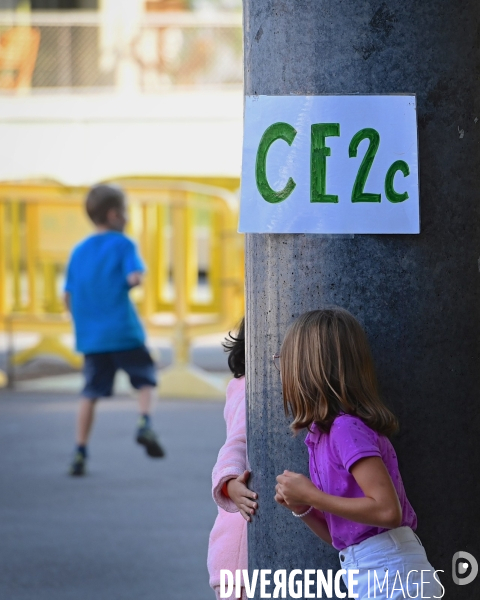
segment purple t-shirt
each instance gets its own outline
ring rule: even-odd
[[[305,439],[309,454],[310,478],[317,488],[331,495],[350,498],[365,497],[363,492],[350,472],[351,467],[361,458],[376,456],[381,457],[390,475],[398,495],[403,515],[401,526],[408,526],[415,531],[417,524],[416,515],[406,496],[398,465],[396,454],[388,438],[374,431],[359,418],[352,415],[343,414],[336,417],[328,434],[322,433],[314,423]],[[388,529],[366,525],[347,520],[329,513],[324,513],[332,540],[333,545],[337,550],[341,550],[387,530]]]

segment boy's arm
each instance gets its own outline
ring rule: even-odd
[[[64,303],[68,311],[71,312],[71,298],[70,293],[69,291],[65,291],[64,294]]]
[[[127,237],[128,241],[125,247],[125,251],[123,259],[123,269],[127,283],[130,288],[141,285],[145,271],[145,267],[143,262],[139,255],[136,245],[131,241]]]
[[[144,273],[140,271],[136,271],[129,273],[127,276],[127,282],[130,288],[141,285],[141,284],[143,280]]]
[[[74,275],[73,275],[75,259],[75,249],[71,255],[68,262],[66,269],[66,273],[65,282],[63,290],[63,300],[67,311],[71,313],[72,299],[71,295],[74,288]]]

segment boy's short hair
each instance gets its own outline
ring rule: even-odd
[[[122,209],[125,204],[125,194],[120,186],[111,184],[97,184],[90,189],[85,200],[85,205],[86,211],[89,217],[95,225],[104,225],[107,221],[107,215],[109,210],[114,209]]]

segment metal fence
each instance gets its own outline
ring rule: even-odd
[[[138,242],[148,273],[142,286],[131,293],[149,334],[170,337],[174,351],[174,364],[163,373],[162,394],[171,397],[206,397],[223,396],[224,389],[209,382],[207,375],[189,365],[190,345],[193,337],[231,329],[244,313],[243,280],[243,237],[236,232],[238,204],[236,195],[224,188],[181,180],[124,180],[119,180],[129,197],[129,234]],[[25,182],[21,183],[0,183],[0,327],[13,339],[17,331],[39,333],[40,339],[36,345],[14,355],[12,359],[15,364],[21,364],[43,354],[56,354],[77,367],[82,359],[61,343],[59,336],[72,328],[62,300],[65,267],[73,245],[92,231],[84,213],[83,199],[87,190],[81,187],[67,187],[51,182]],[[0,372],[0,387],[5,380]]]
[[[35,12],[26,17],[17,13],[0,13],[0,89],[21,87],[44,88],[98,88],[102,90],[125,89],[147,92],[163,91],[174,86],[219,86],[240,85],[243,79],[241,14],[232,13],[216,13],[205,15],[193,13],[147,13],[132,24],[105,18],[101,12],[74,12],[67,13]],[[35,66],[28,82],[15,83],[14,73],[22,71],[27,63]]]

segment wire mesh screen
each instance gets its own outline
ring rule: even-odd
[[[223,84],[242,83],[242,32],[240,28],[212,28],[208,27],[194,28],[162,28],[142,27],[132,45],[132,55],[140,70],[142,87],[146,89],[167,84],[188,85]]]
[[[242,58],[242,32],[240,18],[196,20],[193,12],[188,18],[151,18],[147,13],[137,25],[128,29],[121,25],[103,22],[100,13],[81,14],[75,21],[75,15],[45,14],[40,17],[34,14],[28,23],[10,23],[0,18],[0,89],[21,87],[44,88],[118,88],[128,84],[146,92],[160,90],[173,86],[215,86],[241,84],[243,75]]]
[[[32,87],[84,87],[113,86],[115,82],[114,69],[106,70],[101,68],[99,59],[100,55],[100,31],[98,27],[52,26],[41,26],[40,31],[40,45],[32,82]]]

